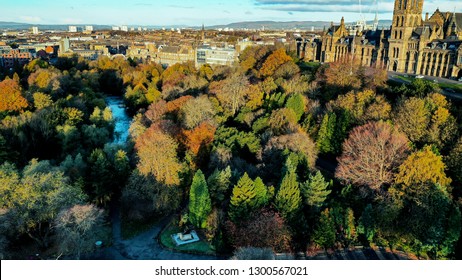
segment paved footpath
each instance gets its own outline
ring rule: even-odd
[[[150,229],[132,238],[125,240],[122,239],[121,232],[120,210],[117,206],[113,208],[111,218],[112,222],[113,244],[111,247],[105,248],[100,254],[98,258],[112,260],[214,260],[219,258],[215,256],[199,255],[182,253],[166,249],[159,244],[157,237],[165,226],[169,221],[170,217],[165,218]]]

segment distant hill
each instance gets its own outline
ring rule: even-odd
[[[228,28],[239,29],[262,29],[262,27],[269,30],[278,30],[301,29],[309,30],[313,27],[318,30],[331,25],[331,21],[290,21],[286,22],[270,21],[251,21],[247,22],[240,22],[232,23],[225,25],[217,25],[205,27],[208,29]],[[391,20],[379,20],[379,27],[383,26],[387,29],[391,24]],[[346,23],[349,24],[354,24],[352,23]],[[367,23],[372,23],[371,21]]]
[[[61,25],[45,24],[32,24],[24,23],[10,22],[6,22],[0,21],[0,30],[8,29],[9,30],[25,30],[29,29],[33,26],[37,26],[40,30],[68,30],[69,26],[69,25],[73,25],[81,27],[83,27],[86,25],[90,25],[92,24],[69,24],[65,25],[59,24]],[[107,25],[91,25],[93,26],[94,30],[111,29],[111,26]]]
[[[235,29],[262,29],[262,27],[268,30],[287,30],[294,29],[309,30],[313,27],[317,30],[330,26],[331,22],[329,21],[290,21],[286,22],[272,21],[249,21],[247,22],[237,22],[224,25],[205,26],[206,29],[230,28]],[[95,30],[111,29],[112,25],[76,24],[65,24],[67,25],[60,24],[56,25],[50,24],[33,24],[13,22],[8,22],[0,21],[0,30],[27,30],[36,25],[41,30],[68,30],[69,25],[73,25],[83,27],[86,25],[92,25]],[[391,20],[379,20],[379,27],[389,28],[391,24]],[[184,28],[187,26],[164,26],[167,28]],[[144,27],[160,29],[163,26],[141,26]],[[199,26],[190,27],[196,29],[202,28]],[[139,27],[136,25],[127,25],[130,27]],[[346,24],[352,24],[351,22]]]

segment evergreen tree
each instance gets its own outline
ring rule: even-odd
[[[260,177],[257,177],[254,182],[254,188],[256,196],[255,197],[255,208],[259,208],[267,204],[269,200],[269,192],[267,186],[265,185]]]
[[[215,169],[215,171],[208,177],[207,182],[211,198],[214,203],[218,204],[224,201],[226,197],[228,190],[230,186],[230,181],[232,174],[231,169],[228,165],[224,170]]]
[[[363,213],[359,220],[358,225],[358,233],[365,235],[366,239],[371,243],[373,239],[375,234],[375,221],[374,216],[373,209],[371,204],[368,204],[363,212]]]
[[[329,113],[324,115],[318,134],[318,138],[317,145],[320,152],[325,154],[334,152],[334,148],[332,144],[334,136],[336,125],[336,118],[337,120],[335,113]]]
[[[320,171],[317,171],[315,175],[310,174],[308,179],[305,183],[301,184],[301,188],[306,204],[311,207],[315,209],[319,209],[323,204],[327,197],[331,192],[328,188],[331,182],[326,182],[323,176]]]
[[[296,173],[293,171],[289,171],[284,177],[282,181],[278,192],[275,198],[275,207],[287,221],[293,221],[300,213],[302,201],[299,184],[297,181]]]
[[[255,189],[255,185],[251,178],[249,177],[247,173],[243,173],[245,174],[239,179],[238,183],[234,186],[230,202],[229,211],[229,217],[233,222],[237,222],[248,217],[249,214],[259,206],[256,199],[257,195]]]
[[[285,106],[288,108],[292,109],[295,113],[297,118],[297,121],[299,121],[304,113],[305,109],[305,101],[302,95],[300,94],[293,94],[288,98]]]
[[[198,170],[195,174],[192,183],[190,191],[189,210],[189,220],[195,227],[200,228],[205,228],[207,225],[207,219],[212,209],[211,205],[211,201],[205,177],[201,170]]]
[[[345,246],[349,246],[351,243],[355,241],[357,237],[357,233],[355,225],[355,219],[353,210],[351,208],[347,208],[345,213],[344,216],[344,230]]]
[[[335,229],[335,225],[330,213],[330,211],[327,207],[322,213],[318,224],[314,232],[312,237],[312,241],[325,249],[333,247],[335,243],[335,236],[336,232]]]

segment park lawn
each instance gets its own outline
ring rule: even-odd
[[[168,248],[178,251],[188,253],[204,254],[211,255],[215,254],[215,251],[212,245],[204,239],[203,235],[198,232],[198,234],[200,237],[200,241],[188,244],[178,246],[177,247],[172,238],[171,235],[183,231],[176,225],[176,221],[174,220],[163,230],[159,236],[159,240],[162,245]]]
[[[445,89],[452,89],[457,92],[462,93],[462,83],[459,84],[441,83],[439,84],[440,88]]]

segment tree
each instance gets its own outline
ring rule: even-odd
[[[33,95],[34,105],[34,107],[38,110],[45,108],[52,105],[53,102],[51,96],[47,94],[39,92],[35,92]]]
[[[333,142],[335,129],[336,120],[336,116],[335,113],[326,113],[323,118],[318,134],[317,143],[317,148],[319,149],[320,153],[324,153],[325,154],[334,152]]]
[[[215,171],[208,177],[207,182],[208,187],[209,185],[209,190],[212,201],[217,204],[222,203],[225,199],[230,186],[232,173],[231,174],[231,169],[228,165],[224,170],[215,169]]]
[[[366,186],[374,190],[378,190],[382,186],[393,182],[395,172],[404,159],[408,151],[408,142],[405,135],[396,131],[390,124],[382,122],[371,122],[362,126],[354,128],[349,137],[344,143],[342,156],[338,160],[339,164],[336,171],[335,176],[340,179],[353,184],[361,186]]]
[[[25,167],[25,173],[20,175],[13,165],[6,163],[0,166],[0,208],[8,209],[8,215],[16,231],[20,234],[26,234],[35,241],[43,248],[47,248],[49,244],[49,238],[54,226],[53,221],[61,209],[74,205],[83,201],[85,197],[82,192],[79,185],[69,184],[68,179],[64,176],[62,172],[58,171],[45,162],[32,161],[29,165]]]
[[[200,169],[195,174],[192,183],[190,191],[189,204],[189,220],[195,227],[200,228],[205,228],[207,225],[207,218],[211,211],[211,201],[206,180],[204,175]]]
[[[142,175],[147,175],[152,174],[157,181],[166,185],[179,185],[180,181],[179,173],[181,172],[182,167],[178,160],[176,150],[178,145],[174,139],[152,127],[147,130],[140,136],[138,138],[135,145],[139,159],[138,165],[137,166]]]
[[[429,145],[420,150],[415,152],[408,156],[406,160],[401,165],[399,168],[399,172],[396,177],[396,183],[408,186],[417,185],[430,182],[434,184],[438,184],[444,187],[448,187],[452,180],[446,176],[445,171],[446,167],[443,161],[442,156],[435,153]]]
[[[179,117],[182,122],[183,127],[187,129],[192,129],[205,121],[213,122],[213,119],[216,113],[215,112],[213,105],[208,98],[204,95],[187,101],[180,109],[179,113]]]
[[[427,132],[427,128],[430,122],[430,113],[426,106],[425,101],[421,99],[414,97],[404,100],[398,107],[397,112],[393,115],[395,115],[394,121],[397,125],[400,131],[404,132],[407,136],[412,142],[418,142],[422,140]]]
[[[297,117],[295,112],[290,108],[284,108],[278,109],[273,111],[268,121],[269,126],[275,135],[279,135],[293,133],[297,131]]]
[[[302,204],[302,199],[300,191],[300,187],[294,170],[289,170],[282,180],[278,191],[275,197],[275,202],[274,200],[275,207],[281,214],[284,219],[288,221],[293,222],[297,217],[300,213],[301,208]]]
[[[363,234],[369,242],[372,242],[374,238],[376,231],[376,224],[373,211],[373,208],[371,204],[368,204],[364,210],[359,220],[358,225],[358,232],[359,234]]]
[[[222,81],[218,82],[211,83],[209,89],[211,93],[215,94],[221,105],[225,111],[226,115],[230,116],[234,116],[239,109],[246,103],[246,99],[248,92],[249,87],[249,83],[248,78],[240,74],[237,73]]]
[[[211,143],[213,142],[214,137],[216,129],[214,126],[206,122],[201,123],[201,124],[190,130],[183,130],[184,139],[184,143],[188,149],[192,152],[193,155],[197,156],[199,153],[201,148],[207,147]]]
[[[294,94],[289,97],[286,102],[286,107],[292,109],[295,113],[297,118],[297,122],[300,120],[305,111],[306,102],[304,98],[301,94]]]
[[[285,224],[284,219],[276,212],[266,209],[262,209],[254,214],[251,218],[242,221],[238,224],[228,221],[226,225],[227,231],[228,232],[231,244],[234,248],[247,247],[271,248],[274,252],[286,252],[290,251],[291,235],[289,230]]]
[[[21,94],[21,89],[19,83],[11,79],[8,78],[0,82],[0,112],[9,111],[21,111],[29,106],[27,101]]]
[[[308,179],[305,183],[301,184],[301,191],[304,198],[305,204],[312,208],[317,209],[321,208],[325,201],[327,197],[332,191],[327,189],[331,184],[330,182],[326,182],[324,177],[320,171],[317,171],[315,175],[310,174]]]
[[[448,172],[452,175],[450,177],[456,182],[460,184],[461,182],[462,184],[462,137],[461,137],[453,148],[448,155],[446,160],[448,168]]]
[[[102,231],[104,220],[104,212],[93,205],[76,205],[68,209],[63,210],[59,213],[54,222],[56,228],[58,243],[60,247],[60,251],[65,254],[75,255],[75,259],[80,259],[82,253],[92,251],[95,247],[95,241],[102,239]]]
[[[283,65],[285,63],[292,60],[292,58],[286,54],[285,50],[281,48],[276,50],[268,56],[268,57],[263,64],[260,70],[260,74],[263,76],[271,76],[275,73],[277,69]]]
[[[230,219],[235,223],[247,218],[253,211],[257,210],[263,206],[268,200],[267,195],[267,189],[264,185],[261,179],[257,178],[257,186],[255,186],[255,182],[245,173],[239,180],[237,184],[233,189],[228,212]]]
[[[331,212],[327,207],[321,214],[319,221],[315,230],[312,237],[312,241],[318,245],[325,249],[334,247],[335,241],[335,225],[333,220],[331,216]]]
[[[135,169],[129,178],[125,187],[122,192],[122,198],[121,198],[124,214],[131,220],[145,220],[154,216],[169,215],[179,207],[182,196],[181,188],[167,187],[163,184],[157,181],[152,174],[142,175],[138,169]]]

